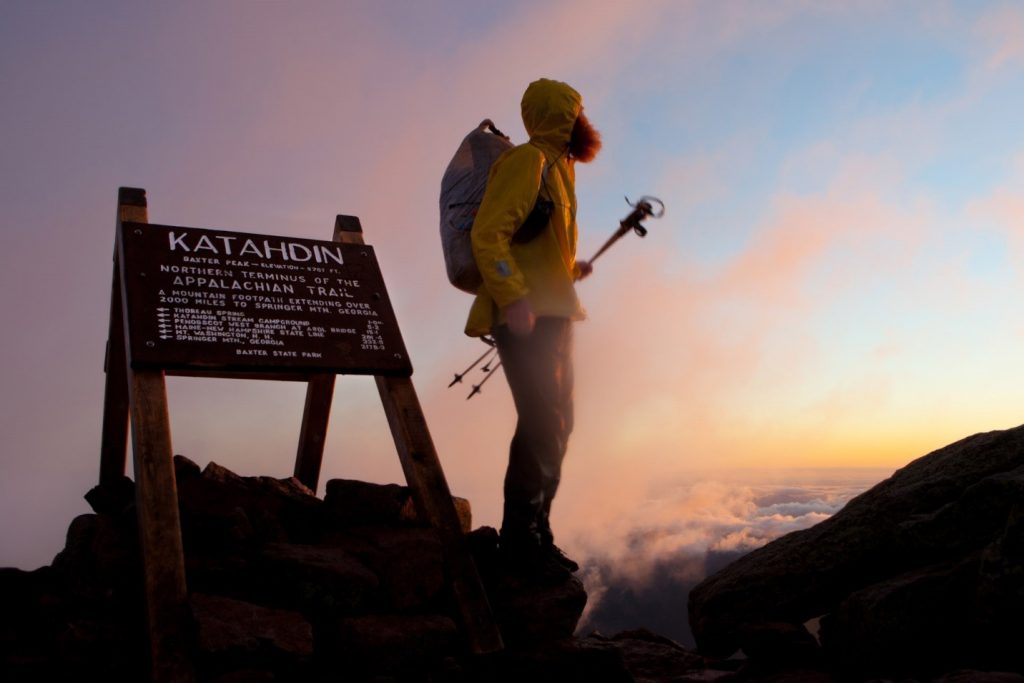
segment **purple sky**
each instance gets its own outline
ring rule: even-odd
[[[969,433],[1017,425],[1024,396],[1024,316],[1019,301],[1024,211],[1024,7],[1001,2],[646,2],[641,5],[585,2],[225,2],[5,2],[0,9],[0,259],[3,369],[0,414],[0,566],[34,567],[50,562],[72,517],[89,510],[81,496],[96,482],[115,202],[119,185],[148,189],[151,222],[328,239],[336,213],[358,214],[379,257],[415,368],[414,379],[454,492],[472,499],[478,523],[495,524],[512,410],[507,391],[497,380],[469,404],[444,385],[479,352],[461,333],[469,299],[446,284],[436,232],[439,177],[462,136],[487,115],[522,143],[517,103],[526,84],[539,76],[559,77],[579,89],[607,144],[597,162],[578,169],[582,253],[592,254],[627,211],[622,195],[658,194],[669,208],[644,241],[632,238],[607,256],[580,290],[591,316],[578,330],[578,421],[555,519],[568,547],[586,552],[596,529],[636,522],[637,501],[655,500],[665,485],[697,486],[754,467],[765,477],[792,467],[893,467]],[[290,475],[305,389],[296,384],[172,378],[168,388],[175,450],[203,464],[212,459],[243,474]],[[338,382],[323,476],[400,482],[401,475],[372,381],[345,377]]]

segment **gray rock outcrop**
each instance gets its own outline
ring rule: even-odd
[[[689,617],[700,652],[720,658],[740,649],[749,655],[764,649],[766,633],[776,638],[770,649],[777,653],[791,646],[795,658],[808,654],[804,623],[820,619],[820,639],[824,654],[835,669],[853,675],[926,678],[958,668],[1024,671],[1024,559],[1024,426],[1009,430],[975,435],[924,456],[851,501],[837,514],[812,528],[788,534],[748,554],[703,581],[690,594]],[[779,640],[778,635],[789,631],[790,637]]]

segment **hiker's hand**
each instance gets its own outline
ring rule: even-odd
[[[576,260],[576,264],[578,271],[578,275],[577,280],[582,280],[589,276],[593,271],[593,267],[589,261]]]
[[[534,329],[536,318],[532,307],[526,298],[522,298],[509,305],[505,308],[506,321],[511,332],[518,336],[524,336],[530,334]]]

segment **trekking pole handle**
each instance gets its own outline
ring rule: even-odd
[[[633,211],[624,219],[619,224],[627,230],[631,228],[638,236],[643,237],[647,235],[647,229],[639,222],[649,217],[658,218],[663,216],[665,211],[664,204],[661,200],[650,196],[643,196],[634,203],[630,201],[626,196],[626,203],[633,207]]]
[[[664,204],[660,199],[646,195],[639,198],[635,203],[626,198],[627,204],[633,208],[629,215],[620,221],[619,227],[615,232],[589,261],[591,264],[609,248],[631,229],[640,237],[645,237],[648,232],[647,228],[640,223],[647,218],[659,218],[663,216],[665,209]]]

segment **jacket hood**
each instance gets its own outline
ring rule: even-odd
[[[524,93],[521,104],[523,122],[531,141],[551,148],[558,154],[568,146],[573,127],[582,107],[582,96],[566,83],[548,79],[540,79],[531,83]]]

